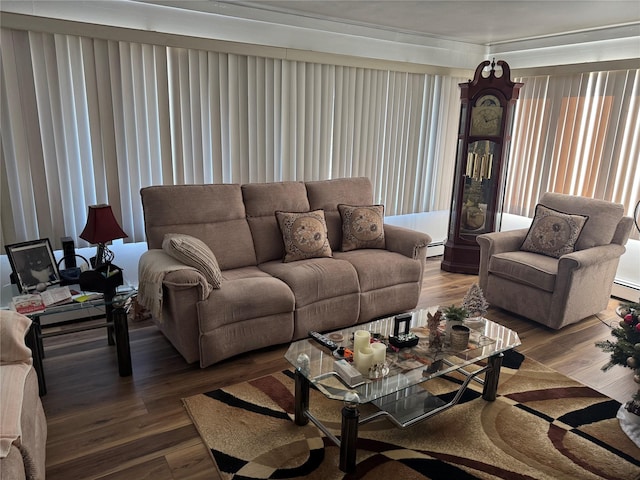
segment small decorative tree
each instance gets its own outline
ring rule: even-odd
[[[462,302],[462,306],[469,314],[469,316],[482,317],[486,314],[489,306],[483,294],[482,290],[477,283],[473,283],[469,288]]]
[[[462,306],[458,307],[453,304],[449,306],[442,308],[441,311],[444,315],[447,322],[461,322],[465,320],[469,316],[469,312]]]

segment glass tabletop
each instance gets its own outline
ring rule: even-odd
[[[31,312],[25,312],[24,314],[32,319],[37,317],[41,324],[45,324],[55,322],[62,319],[69,320],[76,318],[89,317],[104,314],[108,305],[117,308],[127,305],[137,294],[137,289],[130,286],[122,286],[116,289],[115,295],[105,298],[104,293],[81,291],[79,285],[69,285],[69,290],[71,298],[61,303],[49,305]],[[12,309],[11,300],[20,296],[15,285],[9,285],[9,293],[3,292],[1,309]]]
[[[413,347],[399,349],[388,345],[383,375],[378,378],[366,378],[361,382],[350,386],[335,372],[335,362],[343,358],[309,338],[304,339],[291,343],[284,357],[314,385],[330,399],[344,400],[347,395],[352,398],[351,392],[357,393],[360,403],[367,403],[419,384],[428,380],[480,362],[492,356],[519,346],[521,342],[517,333],[486,318],[468,319],[463,324],[470,328],[469,342],[466,349],[459,351],[452,350],[446,342],[441,348],[430,348],[427,324],[428,313],[434,314],[438,310],[437,306],[411,313],[409,328],[419,339],[418,344]],[[395,315],[386,318],[327,333],[338,345],[349,349],[353,349],[353,335],[358,330],[365,330],[387,345],[389,337],[394,335]],[[446,323],[442,320],[438,328],[443,334],[446,329]]]

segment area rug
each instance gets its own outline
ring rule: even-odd
[[[413,480],[422,479],[462,480],[473,479],[605,479],[640,480],[640,450],[622,431],[616,418],[619,403],[537,362],[517,354],[509,356],[502,369],[497,401],[487,402],[482,399],[480,386],[470,388],[460,404],[426,421],[405,429],[398,429],[386,419],[360,425],[357,455],[357,470],[348,475],[338,469],[339,449],[311,423],[302,427],[293,424],[294,388],[293,372],[285,371],[184,399],[184,404],[212,456],[223,480],[267,479],[368,480],[391,479]],[[313,388],[310,393],[310,410],[339,436],[341,402],[327,399]],[[453,376],[427,382],[431,392],[445,398],[458,387],[460,380]],[[374,407],[365,404],[361,409],[362,415],[370,413]]]

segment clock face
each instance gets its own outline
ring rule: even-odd
[[[480,96],[472,108],[470,132],[471,136],[499,136],[502,122],[503,109],[498,98],[493,95]]]

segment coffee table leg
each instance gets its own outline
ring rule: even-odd
[[[359,411],[356,403],[345,402],[345,405],[342,410],[341,438],[340,445],[340,452],[339,469],[347,473],[350,473],[356,470],[356,448],[358,432],[359,418]]]
[[[305,414],[309,407],[309,381],[300,371],[296,369],[295,374],[295,424],[300,426],[305,425],[310,421]]]
[[[485,401],[493,401],[496,399],[501,366],[504,355],[502,353],[489,357],[488,360],[489,370],[486,372],[482,396]]]

